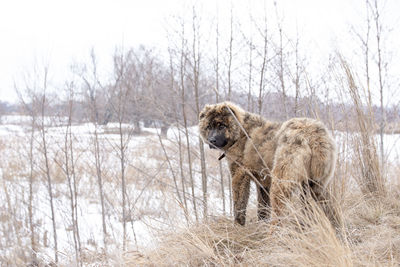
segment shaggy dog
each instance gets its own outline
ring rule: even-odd
[[[336,159],[335,143],[327,128],[319,121],[307,118],[294,118],[282,123],[272,122],[256,114],[250,113],[229,102],[225,102],[213,105],[206,105],[199,115],[199,130],[204,141],[212,147],[223,151],[221,158],[225,156],[227,158],[232,179],[232,185],[235,221],[241,225],[245,225],[246,215],[246,208],[249,196],[251,179],[256,182],[258,198],[258,209],[257,214],[259,219],[268,219],[271,208],[273,212],[273,220],[282,214],[285,207],[285,201],[290,200],[294,195],[307,189],[318,202],[323,202],[327,200],[325,190],[333,175]]]

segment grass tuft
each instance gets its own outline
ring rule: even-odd
[[[232,219],[228,217],[218,217],[211,219],[206,223],[193,225],[187,228],[181,228],[164,234],[156,248],[147,251],[140,255],[140,264],[150,266],[168,266],[172,265],[187,266],[317,266],[400,266],[400,207],[398,190],[393,189],[384,197],[376,198],[358,193],[349,194],[346,198],[340,215],[343,219],[343,225],[335,229],[318,205],[311,203],[306,213],[289,205],[289,216],[282,218],[280,225],[273,228],[266,222],[260,222],[252,217],[244,227],[234,224]]]

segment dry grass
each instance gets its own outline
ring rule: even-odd
[[[173,265],[184,266],[308,266],[400,266],[400,211],[399,192],[397,188],[392,190],[383,198],[374,198],[358,193],[348,194],[342,207],[343,225],[335,230],[318,206],[312,205],[310,211],[306,213],[292,209],[289,216],[283,219],[282,224],[271,231],[269,224],[252,219],[243,227],[233,224],[231,218],[221,217],[215,218],[207,223],[194,225],[185,229],[177,229],[164,235],[157,247],[142,254],[138,253],[129,259],[129,263],[151,266],[169,266]]]

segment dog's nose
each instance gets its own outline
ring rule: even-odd
[[[217,141],[215,137],[211,137],[210,136],[209,141],[211,144],[216,144]]]

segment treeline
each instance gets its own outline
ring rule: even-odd
[[[88,84],[77,87],[73,83],[67,87],[75,97],[67,101],[63,98],[64,92],[60,89],[61,94],[50,93],[50,102],[46,105],[45,116],[55,116],[68,117],[69,101],[73,101],[74,111],[72,119],[74,123],[91,122],[91,117],[87,109],[89,103],[95,99],[98,104],[95,119],[99,125],[103,125],[118,121],[118,111],[115,107],[121,92],[116,92],[116,83],[125,83],[127,87],[123,96],[127,102],[125,109],[124,123],[135,124],[137,133],[140,133],[142,127],[158,127],[165,131],[176,122],[182,124],[182,104],[177,93],[171,86],[171,82],[166,78],[160,79],[159,73],[163,77],[170,76],[169,70],[160,61],[156,73],[146,73],[141,70],[135,75],[141,75],[142,77],[128,75],[120,78],[114,84],[102,85],[95,89],[91,88]],[[261,101],[263,103],[261,114],[272,120],[282,121],[288,118],[302,116],[319,118],[325,121],[333,121],[335,125],[340,125],[345,121],[357,118],[352,102],[342,102],[326,101],[320,96],[305,96],[296,98],[290,95],[285,97],[281,92],[271,91],[266,93]],[[374,123],[380,124],[382,120],[385,124],[385,133],[397,133],[400,129],[395,129],[389,125],[399,124],[400,111],[398,106],[383,107],[385,116],[382,116],[381,108],[376,105],[371,105]],[[259,101],[258,96],[237,90],[232,90],[230,100],[248,110],[254,112],[258,112],[257,107]],[[0,117],[6,115],[29,115],[28,110],[32,110],[35,105],[31,98],[24,106],[19,103],[14,104],[2,101],[0,103]],[[214,80],[204,81],[209,87],[201,88],[200,106],[217,101],[212,93]],[[197,124],[196,111],[189,107],[187,111],[187,117],[190,127]],[[185,96],[184,101],[191,108],[194,100],[193,92],[191,88]],[[142,79],[149,79],[152,85],[140,84]],[[227,95],[223,92],[218,99],[223,101],[228,99]],[[365,103],[362,108],[365,112],[370,108]],[[133,49],[127,54],[136,53]],[[131,62],[128,64],[136,64],[139,62]],[[286,106],[286,111],[283,106],[284,102]],[[346,126],[351,128],[351,124]]]
[[[166,26],[167,44],[159,47],[117,47],[113,54],[109,56],[111,64],[104,73],[93,48],[87,61],[74,63],[63,85],[48,83],[47,88],[43,88],[44,81],[51,70],[51,66],[35,66],[31,73],[22,77],[15,86],[26,107],[35,106],[34,101],[40,99],[39,95],[47,94],[45,114],[65,116],[69,101],[73,101],[75,109],[73,116],[74,122],[95,121],[100,124],[118,121],[118,113],[123,112],[124,122],[134,124],[139,132],[141,123],[147,126],[156,125],[166,129],[173,124],[184,124],[184,116],[189,125],[196,125],[198,111],[204,104],[228,100],[238,103],[247,110],[258,113],[275,120],[298,116],[317,117],[336,125],[355,115],[349,92],[344,89],[340,59],[343,55],[351,62],[359,83],[362,105],[365,111],[372,110],[373,118],[382,133],[388,125],[398,121],[399,106],[392,98],[396,95],[392,88],[395,83],[386,50],[383,42],[390,39],[390,32],[385,30],[380,7],[376,1],[366,1],[365,28],[353,29],[349,37],[354,48],[349,56],[332,51],[325,64],[315,67],[315,59],[297,29],[294,36],[287,27],[276,3],[250,14],[245,20],[232,5],[228,16],[219,16],[218,10],[211,14],[204,13],[199,6],[193,5],[188,12],[169,19]],[[16,108],[2,104],[0,110],[2,114],[12,112]],[[96,109],[94,113],[86,111],[94,105]],[[124,103],[122,111],[118,107],[122,99]]]

